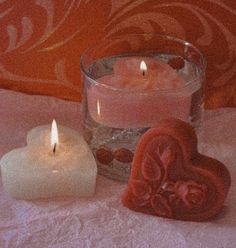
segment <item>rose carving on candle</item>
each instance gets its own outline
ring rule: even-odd
[[[175,119],[168,119],[160,122],[156,127],[149,130],[143,135],[137,147],[134,157],[131,174],[127,188],[123,196],[122,201],[125,206],[133,210],[153,215],[183,220],[199,221],[203,221],[215,216],[222,209],[230,184],[230,176],[226,167],[218,161],[198,153],[197,148],[197,139],[193,128],[188,124],[182,121]]]
[[[186,207],[191,208],[201,207],[204,203],[206,200],[207,193],[207,189],[206,185],[202,184],[199,184],[194,181],[188,181],[184,182],[178,181],[174,186],[174,190],[173,192],[174,194],[171,198],[170,196],[170,201],[172,202],[179,199],[184,203]]]

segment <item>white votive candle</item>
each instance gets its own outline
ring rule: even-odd
[[[59,136],[59,141],[51,136],[50,125],[45,126],[40,126],[33,129],[27,134],[27,146],[22,148],[15,149],[3,156],[0,162],[1,168],[2,181],[5,191],[15,198],[20,199],[25,199],[30,200],[44,198],[73,196],[80,197],[90,196],[94,194],[95,190],[97,171],[96,163],[92,153],[87,144],[79,133],[73,130],[63,126],[58,126]]]

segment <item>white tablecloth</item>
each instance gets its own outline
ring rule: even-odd
[[[0,247],[39,248],[51,247],[55,248],[86,247],[126,247],[143,248],[147,247],[160,248],[182,248],[186,247],[197,248],[236,248],[236,242],[236,143],[236,109],[220,109],[206,112],[204,120],[204,126],[201,141],[201,148],[205,154],[215,157],[227,165],[232,177],[232,185],[223,211],[216,219],[204,223],[184,222],[155,217],[133,212],[123,207],[120,200],[122,193],[126,186],[125,184],[109,180],[98,175],[96,195],[89,199],[71,199],[56,201],[44,201],[30,202],[12,199],[4,192],[0,181]],[[53,118],[60,124],[76,129],[81,130],[80,104],[55,99],[51,97],[31,96],[4,90],[0,90],[0,157],[5,153],[16,147],[24,146],[26,134],[30,129],[38,125],[50,123]]]

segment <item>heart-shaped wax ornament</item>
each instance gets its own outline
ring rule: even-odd
[[[123,196],[122,201],[124,205],[132,210],[158,216],[182,220],[197,221],[204,221],[218,214],[222,208],[230,186],[230,175],[226,167],[220,162],[214,159],[201,154],[197,150],[197,138],[193,128],[188,124],[182,121],[175,119],[169,119],[161,121],[155,128],[149,129],[141,138],[135,152],[130,179],[129,178],[128,186]]]

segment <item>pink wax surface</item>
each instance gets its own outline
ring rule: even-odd
[[[115,63],[113,69],[113,74],[107,75],[97,79],[97,83],[90,86],[87,93],[88,101],[88,110],[93,120],[105,126],[117,128],[134,128],[155,126],[160,119],[172,116],[183,120],[187,120],[189,116],[193,91],[186,87],[186,81],[178,75],[176,71],[167,64],[156,59],[141,57],[127,57],[118,59]],[[143,59],[147,65],[147,70],[144,76],[140,68],[140,63]]]

